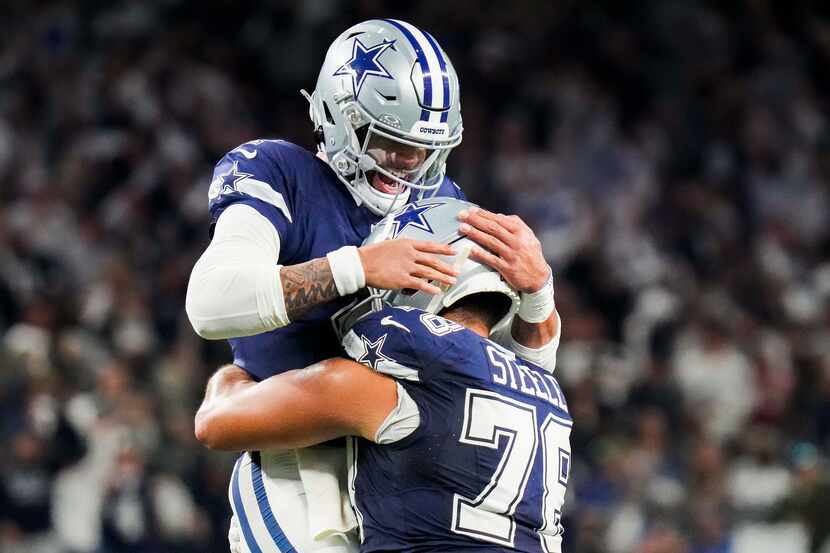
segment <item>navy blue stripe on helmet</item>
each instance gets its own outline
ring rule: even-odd
[[[424,95],[423,104],[431,107],[432,99],[432,86],[431,79],[429,75],[429,69],[427,60],[425,55],[417,40],[407,28],[396,21],[391,19],[383,19],[398,29],[408,40],[414,49],[420,66],[423,78]],[[429,111],[422,108],[420,120],[425,121],[429,121]]]
[[[437,43],[430,33],[424,32],[424,34],[433,49],[438,60],[443,82],[443,92],[444,104],[442,109],[444,110],[441,115],[441,122],[445,122],[447,121],[450,104],[450,95],[449,78],[446,65],[446,62]]]
[[[262,553],[257,543],[250,526],[241,497],[239,485],[239,473],[242,456],[236,462],[233,472],[232,481],[232,494],[236,515],[239,522],[244,539],[251,553]]]
[[[260,454],[258,451],[251,454],[252,462],[251,468],[252,474],[253,489],[259,508],[262,518],[271,537],[281,553],[296,553],[296,550],[290,542],[274,516],[269,503],[263,481],[261,471],[261,461]]]

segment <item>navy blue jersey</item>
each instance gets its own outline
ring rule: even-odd
[[[239,203],[251,206],[268,219],[277,231],[280,239],[279,264],[284,265],[297,264],[321,257],[345,245],[360,245],[380,217],[357,205],[349,191],[327,164],[305,149],[291,143],[279,140],[257,140],[242,145],[225,155],[215,167],[209,195],[211,230],[221,214],[228,206]],[[312,310],[286,327],[253,336],[229,340],[234,354],[234,363],[244,368],[257,380],[295,368],[300,368],[339,354],[340,350],[328,318],[349,302],[344,298]],[[436,195],[463,198],[461,190],[446,177]]]
[[[570,467],[570,434],[572,423],[560,386],[553,376],[500,346],[451,321],[412,308],[388,307],[359,321],[343,341],[351,358],[397,379],[418,406],[421,424],[412,434],[393,444],[383,445],[353,438],[354,454],[350,477],[350,489],[360,527],[363,552],[400,551],[421,552],[465,550],[490,551],[560,552],[562,532],[561,513]]]

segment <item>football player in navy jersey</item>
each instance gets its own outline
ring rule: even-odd
[[[519,295],[492,270],[461,255],[454,261],[460,272],[457,283],[442,291],[437,302],[416,291],[378,291],[338,315],[337,326],[350,359],[331,359],[258,382],[236,367],[224,367],[212,378],[196,420],[197,437],[207,445],[221,449],[303,447],[342,436],[358,436],[352,442],[349,487],[359,528],[361,551],[493,551],[560,552],[562,532],[561,513],[570,467],[569,437],[572,423],[560,385],[550,373],[489,340],[492,328],[516,309]],[[251,551],[256,549],[264,510],[244,498],[252,493],[244,483],[257,480],[257,466],[242,459],[235,466],[232,486],[238,499],[242,540]],[[453,242],[462,251],[469,241],[447,228],[464,203],[437,199],[417,204],[432,211],[426,225],[445,243]],[[372,234],[384,237],[384,228]]]
[[[430,35],[403,21],[373,20],[353,26],[336,39],[328,51],[314,93],[308,96],[318,147],[318,155],[282,140],[255,140],[230,151],[216,165],[209,192],[211,243],[194,267],[188,287],[185,309],[197,334],[208,339],[230,339],[235,363],[260,379],[288,369],[301,367],[339,352],[327,319],[347,302],[346,297],[367,285],[384,289],[407,288],[437,292],[432,282],[452,284],[455,272],[436,256],[451,254],[451,248],[433,243],[399,240],[357,249],[381,216],[423,196],[465,197],[457,185],[445,175],[447,155],[461,142],[462,128],[458,78],[448,57]],[[501,272],[507,281],[527,295],[527,302],[552,306],[552,289],[545,286],[551,273],[533,232],[517,219],[480,210],[467,214],[469,235],[492,253],[481,250],[472,253]],[[546,348],[556,331],[557,320],[552,309],[545,309],[540,317],[519,318],[503,339],[541,351],[524,352],[544,366]],[[407,213],[401,219],[417,225],[417,213]]]
[[[445,173],[447,155],[462,141],[459,82],[451,62],[432,36],[408,23],[395,20],[372,20],[353,26],[336,39],[328,51],[313,94],[307,95],[318,149],[317,155],[282,140],[255,140],[230,151],[216,165],[209,192],[211,242],[194,267],[187,290],[186,311],[197,334],[208,339],[230,339],[234,363],[258,380],[339,354],[340,347],[328,322],[330,316],[349,302],[349,296],[367,286],[383,289],[408,288],[430,295],[455,282],[456,271],[438,256],[454,253],[449,245],[409,239],[393,240],[357,248],[381,217],[413,200],[426,197],[464,198],[462,191]],[[545,367],[552,366],[560,321],[554,308],[551,272],[532,231],[518,219],[473,208],[462,215],[466,224],[461,231],[484,247],[473,250],[470,257],[491,265],[522,294],[519,316],[495,329],[493,339]],[[304,454],[269,458],[271,467],[263,466],[266,480],[277,473],[284,482],[302,480]],[[406,210],[396,215],[399,226],[420,225],[422,213]],[[329,533],[333,518],[325,515],[319,525],[311,521],[313,537]],[[303,480],[306,494],[315,483]]]

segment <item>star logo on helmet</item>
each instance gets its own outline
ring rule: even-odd
[[[396,237],[405,230],[409,226],[423,230],[428,233],[435,234],[428,220],[424,217],[424,213],[442,204],[435,204],[418,207],[412,203],[404,208],[405,209],[393,218],[393,223],[392,238]]]
[[[253,175],[252,174],[239,171],[238,166],[239,161],[234,161],[230,169],[226,173],[222,174],[217,177],[217,185],[219,188],[219,194],[222,194],[236,192],[236,185],[241,181]]]
[[[376,76],[390,79],[394,79],[391,75],[379,60],[380,56],[390,47],[394,49],[394,40],[390,41],[384,41],[374,46],[368,48],[356,37],[353,44],[352,58],[334,72],[333,76],[351,76],[352,80],[354,96],[357,98],[364,82],[367,76]]]
[[[370,367],[374,370],[378,370],[378,366],[382,361],[394,362],[394,360],[385,355],[381,351],[387,337],[387,335],[385,334],[375,341],[371,341],[365,336],[361,335],[364,352],[357,360],[357,361]]]

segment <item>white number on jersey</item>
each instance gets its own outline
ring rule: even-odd
[[[537,444],[541,435],[544,475],[544,495],[542,509],[543,524],[539,531],[543,549],[554,552],[562,530],[560,523],[561,512],[570,465],[570,451],[569,438],[572,422],[549,414],[541,426],[537,426],[535,406],[490,391],[467,389],[464,409],[465,417],[459,442],[497,450],[503,437],[507,440],[502,457],[489,483],[476,498],[470,499],[455,493],[451,531],[504,546],[513,547],[515,538],[515,520],[511,517],[523,497],[537,451]]]
[[[448,320],[436,315],[428,313],[424,313],[420,315],[420,319],[429,332],[437,336],[443,336],[450,333],[460,331],[464,329],[462,325]]]

